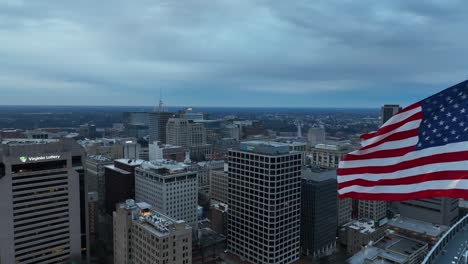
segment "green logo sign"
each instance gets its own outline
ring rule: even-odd
[[[23,162],[23,163],[27,161],[28,158],[26,156],[22,156],[18,158]]]

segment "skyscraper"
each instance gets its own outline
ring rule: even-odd
[[[306,168],[303,172],[303,177],[301,187],[301,194],[302,198],[301,207],[301,241],[303,254],[318,257],[332,254],[336,246],[337,216],[338,209],[337,206],[337,177],[335,171],[316,172]]]
[[[197,198],[198,190],[197,173],[189,170],[187,165],[173,161],[163,160],[144,162],[140,167],[136,169],[135,180],[135,194],[136,200],[148,203],[157,211],[174,219],[179,220],[183,220],[195,230],[197,229]]]
[[[288,144],[257,141],[241,142],[241,150],[229,150],[228,156],[229,194],[228,235],[228,250],[233,253],[253,263],[292,263],[298,260],[300,255],[300,227],[301,169],[302,153],[289,150]]]
[[[381,109],[381,118],[382,124],[383,124],[388,121],[391,117],[403,109],[398,105],[383,105]]]
[[[82,238],[82,233],[86,234],[86,217],[80,211],[86,212],[87,203],[81,205],[84,210],[80,208],[80,174],[75,168],[80,167],[83,153],[81,147],[75,142],[71,140],[62,141],[54,140],[29,140],[3,140],[0,146],[0,207],[3,211],[0,215],[0,263],[59,263],[82,259],[82,247],[86,249],[87,239],[85,234]]]
[[[169,119],[170,118],[174,117],[174,114],[170,112],[150,112],[148,113],[149,125],[149,143],[154,143],[152,142],[158,141],[164,144],[167,143],[166,136],[166,126]]]

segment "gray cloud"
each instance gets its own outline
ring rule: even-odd
[[[155,92],[155,88],[181,92],[187,89],[203,88],[200,97],[215,90],[234,89],[266,96],[273,94],[321,94],[351,91],[361,92],[392,87],[407,89],[408,85],[422,89],[427,84],[431,92],[434,86],[443,87],[466,78],[467,66],[464,56],[468,42],[465,32],[468,19],[465,14],[468,8],[462,1],[350,1],[301,1],[232,0],[206,1],[193,0],[177,1],[132,1],[116,0],[110,1],[0,0],[0,91],[6,91],[18,103],[22,102],[12,89],[37,92],[41,88],[55,91],[59,96],[76,95],[77,103],[89,103],[81,93],[91,91],[99,98],[109,97],[104,104],[137,103],[151,103],[145,93]],[[129,93],[141,94],[130,99],[124,95]],[[192,103],[196,104],[198,99],[193,97]],[[10,103],[0,98],[0,103]]]

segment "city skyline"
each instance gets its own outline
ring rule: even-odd
[[[287,4],[268,1],[219,1],[215,3],[150,1],[135,3],[116,1],[65,3],[46,1],[29,3],[19,0],[9,0],[0,3],[0,52],[2,59],[0,66],[0,105],[153,105],[158,102],[160,88],[168,105],[263,107],[354,107],[378,107],[385,103],[394,102],[404,106],[466,79],[466,66],[462,54],[468,41],[463,36],[467,8],[462,1],[410,3],[404,1],[322,2],[295,1]]]

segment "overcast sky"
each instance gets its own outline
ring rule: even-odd
[[[424,1],[393,0],[389,1],[361,0],[292,1],[240,0],[137,0],[81,0],[77,1],[51,0],[0,0],[0,104],[79,105],[153,105],[159,98],[160,88],[167,104],[175,106],[256,106],[339,107],[377,107],[384,103],[409,104],[468,78],[468,6],[465,1],[442,0]]]

